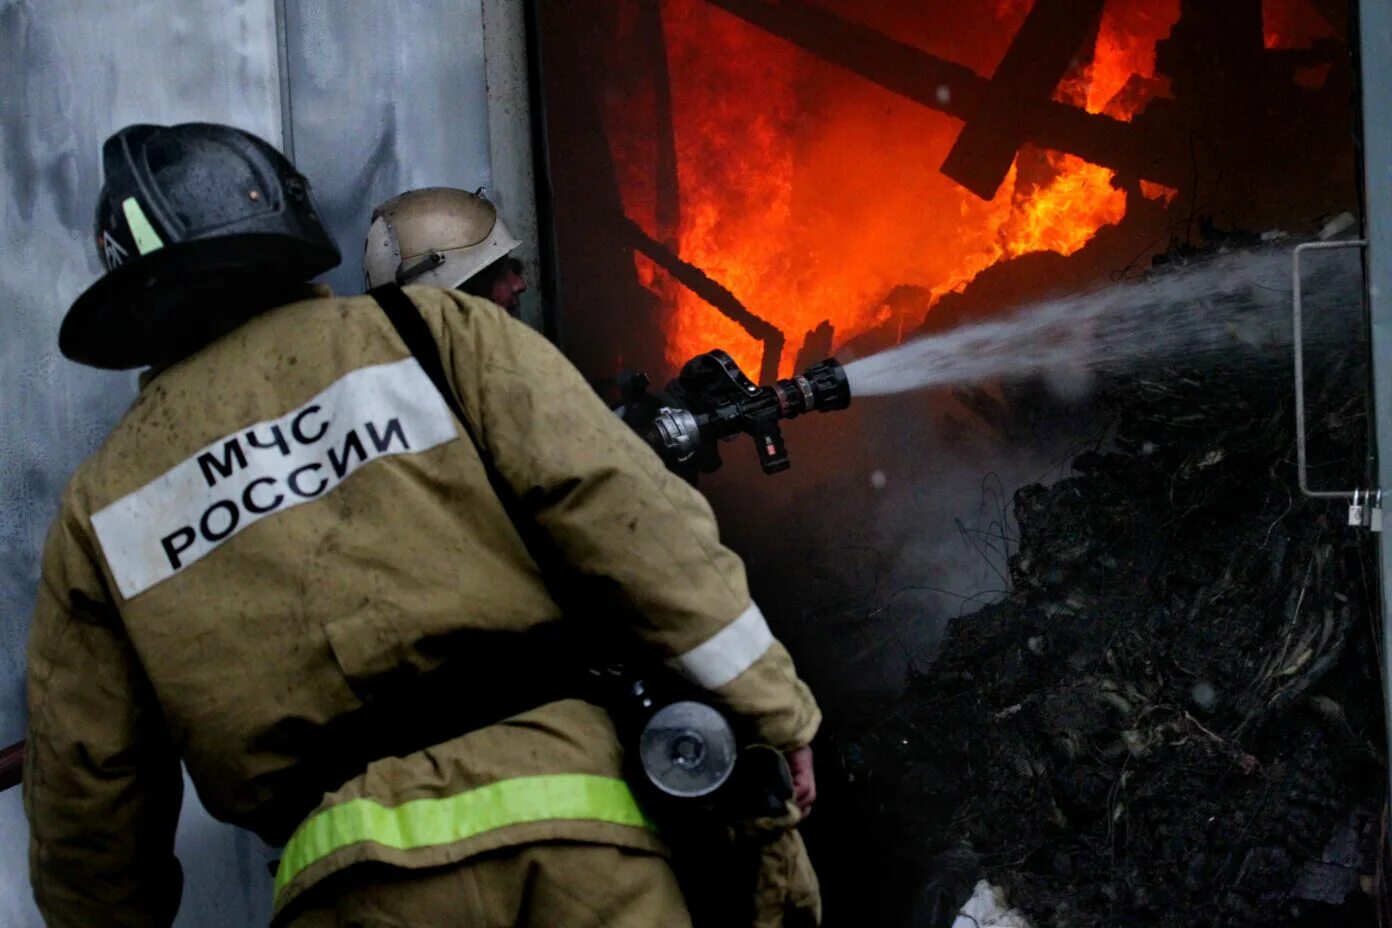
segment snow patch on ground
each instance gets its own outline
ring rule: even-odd
[[[960,911],[952,928],[1032,928],[1027,919],[1019,913],[1009,908],[1005,901],[1003,892],[985,880],[981,880],[976,884],[973,896]]]

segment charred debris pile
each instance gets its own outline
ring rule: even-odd
[[[1303,499],[1297,491],[1289,368],[1275,364],[1153,370],[1110,379],[1100,391],[1116,414],[1111,440],[1075,458],[1072,475],[1050,486],[1025,486],[1013,499],[1020,544],[1010,563],[1012,590],[1004,600],[953,622],[936,661],[914,673],[904,699],[839,746],[856,818],[888,857],[875,866],[886,887],[882,924],[951,924],[930,913],[984,875],[1039,927],[1383,925],[1380,860],[1386,860],[1386,768],[1379,668],[1374,548],[1368,533],[1348,527],[1347,505]],[[1353,487],[1365,481],[1365,372],[1353,346],[1309,360],[1321,374],[1309,393],[1312,480],[1325,487]]]

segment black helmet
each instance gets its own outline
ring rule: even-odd
[[[103,146],[104,183],[96,214],[96,244],[107,273],[76,300],[63,321],[58,346],[68,358],[93,366],[120,369],[168,361],[196,349],[274,304],[273,299],[338,264],[341,255],[310,202],[308,182],[276,148],[250,133],[224,125],[191,123],[173,126],[133,125],[116,132]]]

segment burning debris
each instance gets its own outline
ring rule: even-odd
[[[1285,226],[1356,201],[1348,109],[1347,0],[993,0],[969,5],[942,0],[885,0],[874,5],[837,0],[585,0],[545,14],[545,40],[572,79],[552,80],[554,130],[568,142],[557,185],[571,201],[560,224],[568,275],[587,282],[571,289],[582,317],[606,322],[566,336],[591,377],[637,366],[667,377],[687,359],[718,345],[763,382],[794,373],[805,334],[827,327],[835,334],[823,357],[875,332],[902,342],[972,285],[1008,265],[1023,264],[1013,299],[1032,297],[1086,270],[1094,279],[1146,257],[1172,239],[1192,240],[1198,214],[1215,214],[1249,227]]]
[[[1296,494],[1288,372],[1279,366],[1237,366],[1200,369],[1170,368],[1110,377],[1101,390],[1117,416],[1111,446],[1075,458],[1074,475],[1051,486],[1026,486],[1014,496],[1020,547],[1009,563],[1013,589],[1005,600],[954,622],[933,666],[914,675],[904,700],[878,719],[850,721],[841,751],[857,812],[874,822],[855,846],[892,849],[867,867],[890,875],[879,924],[934,924],[924,913],[962,904],[979,875],[999,885],[1034,924],[1063,928],[1378,924],[1386,850],[1385,761],[1377,647],[1377,597],[1367,537],[1348,527],[1346,510]],[[1319,430],[1311,439],[1321,486],[1357,486],[1365,447],[1361,364],[1322,357],[1324,380],[1309,402]]]
[[[845,360],[857,407],[823,427],[842,431],[836,461],[901,510],[828,526],[826,490],[811,473],[786,513],[815,526],[795,555],[764,497],[739,532],[769,541],[750,565],[810,639],[808,665],[824,656],[849,705],[831,711],[846,774],[815,819],[833,924],[947,924],[983,876],[1038,925],[1235,925],[1368,923],[1377,890],[1385,779],[1372,598],[1365,582],[1365,544],[1334,509],[1295,494],[1287,364],[1289,267],[1285,255],[1249,256],[1189,278],[1189,291],[1095,296],[1102,283],[1147,279],[1152,254],[1181,266],[1215,240],[1213,225],[1290,230],[1294,241],[1358,202],[1347,102],[1353,92],[1345,0],[992,0],[986,3],[819,0],[588,0],[549,12],[547,40],[585,81],[553,81],[566,103],[549,117],[577,145],[602,133],[605,145],[588,159],[562,159],[558,188],[574,197],[570,274],[588,326],[566,336],[590,372],[678,364],[717,345],[766,383],[834,353]],[[945,462],[914,459],[915,434],[871,434],[880,393],[957,388],[954,415],[989,419],[995,445],[1014,452],[1068,437],[1099,395],[1116,410],[1115,429],[1063,482],[1017,494],[1018,547],[1005,600],[954,624],[938,658],[890,708],[877,701],[911,645],[936,645],[942,603],[926,594],[887,599],[880,580],[919,567],[936,582],[961,566],[909,523],[961,482]],[[1321,485],[1363,485],[1361,375],[1346,366],[1314,394]],[[932,431],[942,392],[893,421],[905,433]],[[1029,394],[998,383],[1046,369],[1056,381]],[[618,217],[622,236],[595,235],[590,215]],[[944,427],[931,447],[966,448],[980,428],[957,443]],[[995,586],[943,584],[942,600]],[[883,887],[881,911],[865,912],[869,886]],[[614,29],[585,33],[599,10]]]
[[[880,297],[895,282],[921,286],[936,298],[963,287],[988,266],[1033,252],[1075,253],[1102,227],[1122,220],[1129,196],[1115,181],[1115,170],[1017,138],[1004,149],[1002,175],[975,192],[932,168],[960,148],[969,163],[982,160],[957,142],[964,117],[981,143],[998,150],[996,110],[978,118],[955,102],[982,99],[986,75],[1002,68],[1034,77],[1033,53],[1043,48],[1059,65],[1035,92],[1041,104],[1124,120],[1143,109],[1162,87],[1154,80],[1155,44],[1178,16],[1178,0],[1166,0],[1164,12],[1148,12],[1146,2],[1111,3],[1099,20],[1053,0],[1031,19],[1031,5],[999,1],[954,14],[978,42],[942,44],[950,30],[921,37],[933,51],[961,56],[961,63],[938,61],[960,93],[933,91],[932,108],[919,113],[873,82],[850,82],[776,35],[800,16],[813,18],[809,28],[828,24],[805,4],[726,3],[680,0],[662,5],[663,78],[671,84],[637,102],[667,118],[657,140],[633,114],[633,100],[615,95],[605,120],[627,215],[675,244],[677,253],[719,280],[749,308],[777,325],[790,340],[827,320],[843,341],[885,322]],[[759,337],[647,261],[638,262],[639,278],[672,311],[667,353],[673,367],[713,345],[725,346],[745,370],[759,368]],[[920,30],[924,10],[901,4],[875,25]],[[1003,82],[991,96],[1003,106],[1018,95]],[[1042,25],[1032,42],[1018,42],[1025,23]],[[868,69],[883,50],[868,46],[860,57]],[[807,108],[817,111],[818,131],[808,133]],[[782,377],[793,371],[793,350],[783,355]],[[905,61],[902,70],[921,70],[922,61]],[[829,25],[838,42],[848,26]],[[908,321],[908,331],[923,321],[922,311]],[[1057,103],[1048,98],[1062,76]],[[801,202],[814,189],[817,203]],[[671,152],[653,152],[665,140]]]

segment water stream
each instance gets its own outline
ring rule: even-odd
[[[1123,371],[1151,363],[1228,364],[1289,361],[1291,341],[1292,247],[1229,252],[1200,262],[1156,272],[1143,280],[1112,285],[1090,292],[1047,299],[1016,308],[992,320],[926,336],[849,363],[846,368],[853,396],[883,395],[924,388],[1038,375],[1076,384],[1094,373]],[[1302,257],[1306,346],[1330,345],[1357,337],[1363,272],[1356,249],[1314,253]]]

